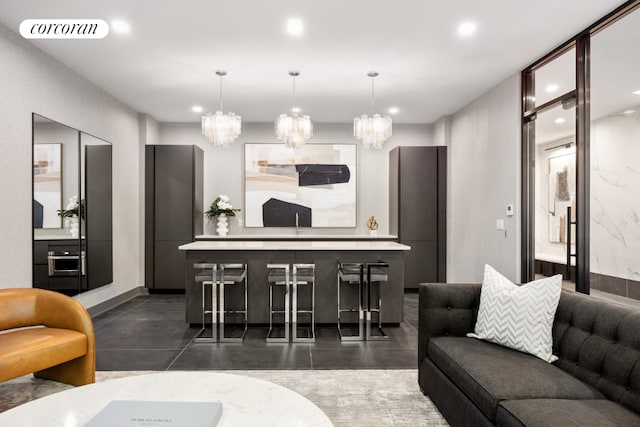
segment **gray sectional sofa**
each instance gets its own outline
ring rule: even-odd
[[[419,291],[419,384],[423,393],[429,397],[452,426],[581,426],[640,426],[640,312],[604,302],[585,295],[562,291],[553,326],[553,354],[560,358],[551,364],[530,355],[494,344],[464,336],[474,329],[480,301],[481,284],[421,284]]]

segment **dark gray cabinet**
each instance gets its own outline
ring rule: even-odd
[[[447,154],[446,147],[407,147],[403,146],[392,149],[389,156],[390,233],[398,236],[399,241],[412,247],[411,251],[405,253],[405,288],[417,288],[419,283],[430,282],[446,282],[446,176]]]
[[[145,229],[145,286],[150,289],[185,289],[184,254],[178,250],[178,245],[195,241],[195,235],[202,234],[203,230],[203,152],[199,147],[188,145],[147,145],[145,153],[145,186],[146,190],[145,203],[146,216]]]

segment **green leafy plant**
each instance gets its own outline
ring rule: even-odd
[[[238,213],[242,209],[234,209],[231,204],[228,196],[221,194],[212,203],[208,211],[205,212],[206,217],[210,220],[224,213],[227,216],[235,216],[237,211]]]
[[[81,214],[84,219],[84,199],[80,202],[77,196],[74,196],[69,199],[69,202],[65,208],[57,210],[58,217],[67,218],[79,217]],[[82,204],[82,209],[80,208]]]

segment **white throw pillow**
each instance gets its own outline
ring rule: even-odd
[[[519,287],[503,276],[490,266],[486,264],[481,291],[480,305],[474,333],[467,334],[467,336],[485,340],[524,352],[529,353],[550,363],[555,361],[558,357],[552,355],[552,330],[555,313],[559,302],[562,288],[562,276],[558,275],[530,282]]]

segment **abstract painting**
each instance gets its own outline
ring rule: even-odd
[[[570,219],[567,218],[567,207],[572,207],[573,216],[575,215],[576,183],[575,153],[563,155],[549,158],[549,241],[557,243],[566,243],[567,228],[570,224]]]
[[[297,149],[287,148],[284,144],[248,143],[245,146],[245,196],[244,207],[246,227],[356,227],[356,144],[309,144]]]

